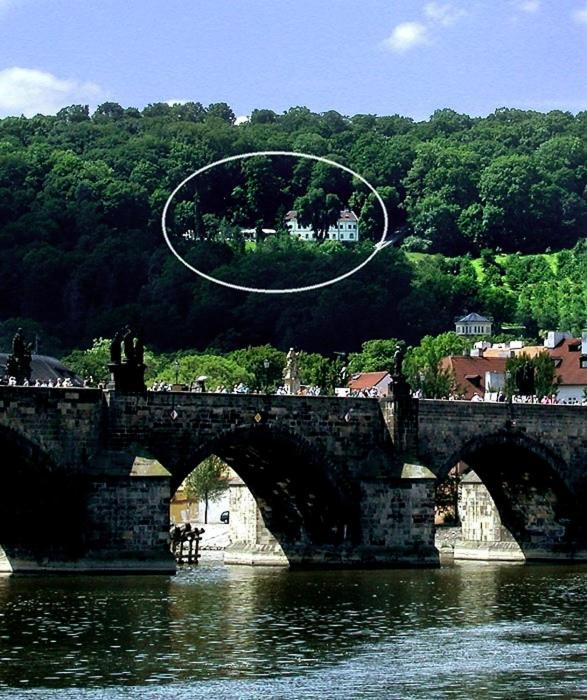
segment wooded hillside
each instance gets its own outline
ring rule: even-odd
[[[106,102],[92,114],[80,104],[62,110],[54,117],[0,119],[0,340],[9,337],[18,322],[41,335],[42,350],[57,352],[88,345],[93,337],[108,336],[127,320],[144,326],[147,343],[160,350],[213,347],[223,350],[268,342],[283,349],[291,345],[313,351],[357,350],[364,339],[393,336],[416,342],[423,335],[451,329],[454,316],[469,310],[492,314],[497,320],[525,323],[531,332],[547,327],[583,326],[586,318],[585,255],[582,245],[551,260],[513,255],[570,249],[585,236],[587,164],[585,141],[587,113],[539,113],[505,109],[480,119],[442,109],[423,123],[399,116],[316,114],[297,106],[280,115],[268,110],[255,110],[247,123],[237,125],[229,105],[153,104],[141,111]],[[404,236],[403,250],[386,249],[362,273],[336,286],[303,295],[270,298],[226,291],[196,278],[170,255],[160,232],[160,213],[171,190],[189,173],[214,160],[235,154],[264,149],[296,150],[326,156],[361,173],[377,187],[388,205],[394,229]],[[311,284],[342,273],[363,260],[380,234],[381,218],[372,197],[342,174],[307,160],[276,168],[268,159],[251,159],[236,170],[217,170],[200,194],[201,210],[176,208],[177,229],[204,227],[185,255],[197,266],[246,285],[291,286]],[[351,248],[328,242],[316,247],[277,236],[249,250],[233,235],[238,225],[274,224],[298,198],[322,192],[333,194],[360,213],[364,242]],[[439,253],[446,257],[407,258],[404,251]],[[466,256],[481,257],[474,266]]]

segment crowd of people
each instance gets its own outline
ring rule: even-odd
[[[289,395],[286,387],[282,385],[273,391],[255,391],[248,385],[242,382],[229,386],[221,384],[212,389],[208,389],[202,380],[186,385],[182,385],[180,390],[196,393],[201,393],[205,392],[229,394],[258,394]],[[587,396],[580,399],[573,397],[561,398],[553,394],[539,399],[535,396],[524,396],[514,395],[511,399],[513,403],[553,405],[568,405],[587,406]],[[76,386],[69,377],[30,381],[26,379],[19,385],[16,378],[11,375],[0,380],[0,384],[12,386],[59,388],[72,388]],[[374,387],[358,390],[341,389],[336,396],[354,398],[383,398],[382,394]],[[476,402],[494,402],[502,403],[507,402],[508,398],[504,392],[487,392],[484,396],[477,393],[469,401]],[[319,385],[301,386],[296,396],[317,397],[327,395]],[[149,391],[162,392],[177,390],[178,385],[161,381],[157,381],[148,388]],[[91,377],[83,382],[84,387],[97,386]],[[411,393],[414,398],[424,398],[422,390],[417,390]],[[447,400],[463,400],[463,395],[451,394]],[[105,384],[99,383],[98,388],[105,389]]]
[[[163,392],[177,390],[177,386],[181,386],[180,391],[184,391],[198,393],[204,392],[230,394],[265,394],[270,393],[276,395],[289,395],[286,387],[282,385],[269,392],[268,390],[257,391],[245,383],[241,382],[233,385],[229,385],[221,384],[212,389],[206,388],[205,383],[202,380],[187,384],[178,385],[165,382],[156,382],[147,390],[157,392]],[[318,385],[302,386],[296,395],[301,396],[319,396],[324,395],[323,390]]]
[[[521,404],[563,405],[576,405],[587,406],[587,396],[580,399],[575,397],[560,398],[555,394],[543,396],[540,400],[536,395],[514,395],[510,398],[512,403]],[[476,393],[471,397],[470,401],[475,402],[493,402],[504,403],[508,401],[506,394],[501,392],[489,392],[483,395]],[[451,394],[448,400],[464,400],[462,395]]]
[[[352,398],[382,398],[382,395],[376,387],[372,387],[359,390],[352,390],[346,395]]]
[[[4,379],[4,384],[10,386],[38,387],[59,388],[68,388],[76,386],[69,377],[44,380],[40,380],[30,381],[25,378],[21,384],[18,384],[16,376],[9,376]],[[84,386],[88,386],[90,385],[88,381],[84,382]]]

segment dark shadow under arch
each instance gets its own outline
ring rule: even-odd
[[[83,549],[84,534],[82,525],[86,490],[85,481],[78,475],[68,473],[58,467],[49,456],[36,444],[9,428],[0,425],[0,476],[2,487],[0,491],[0,543],[8,559],[33,559],[39,562],[44,559],[69,559],[79,557]]]
[[[300,436],[273,426],[260,425],[229,430],[204,443],[194,443],[180,462],[171,465],[155,447],[153,452],[172,474],[172,492],[176,489],[190,472],[212,453],[225,461],[241,478],[254,496],[266,526],[287,553],[288,547],[335,545],[352,541],[358,534],[358,514],[357,501],[348,482],[326,458],[322,452]]]
[[[466,463],[480,478],[493,499],[503,524],[510,532],[528,557],[535,551],[570,553],[585,546],[585,533],[580,516],[578,502],[564,481],[565,465],[561,458],[543,445],[520,433],[508,431],[485,436],[467,441],[445,464],[438,476],[441,480],[460,459]]]

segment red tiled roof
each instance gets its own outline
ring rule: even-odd
[[[369,389],[377,385],[387,377],[388,377],[391,382],[391,378],[387,372],[365,372],[354,375],[348,383],[348,387],[352,390],[358,390]]]
[[[485,373],[489,371],[504,373],[508,357],[486,357],[450,356],[441,359],[441,368],[450,370],[454,373],[457,387],[464,393],[464,398],[469,399],[476,393],[481,395],[485,393]],[[534,347],[522,348],[515,351],[515,355],[526,354],[534,358],[539,352],[548,352],[555,363],[555,372],[560,381],[561,386],[587,386],[587,368],[581,368],[581,340],[574,338],[565,338],[553,349]]]
[[[341,210],[339,218],[339,221],[358,221],[358,218],[354,212],[350,210]],[[297,212],[294,210],[290,210],[285,216],[285,220],[289,221],[297,219]]]
[[[559,379],[562,386],[571,385],[587,386],[587,368],[581,368],[580,364],[581,354],[581,339],[570,338],[566,338],[559,343],[555,348],[547,350],[551,357],[555,362],[556,374]]]
[[[454,373],[458,393],[463,393],[465,399],[469,400],[476,394],[483,396],[486,390],[485,383],[485,372],[494,372],[505,373],[505,369],[507,358],[490,357],[448,356],[441,359],[441,367],[446,370],[447,369]]]

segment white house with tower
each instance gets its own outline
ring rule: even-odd
[[[491,335],[492,331],[492,320],[477,313],[471,313],[461,318],[460,318],[455,321],[455,330],[457,335],[472,335],[479,336],[486,335]]]
[[[360,232],[358,218],[352,210],[345,209],[341,211],[338,221],[334,224],[330,226],[325,240],[332,240],[347,243],[353,243],[358,241]],[[286,224],[291,236],[307,241],[316,241],[315,233],[310,226],[302,226],[298,219],[296,211],[292,210],[286,214]]]

